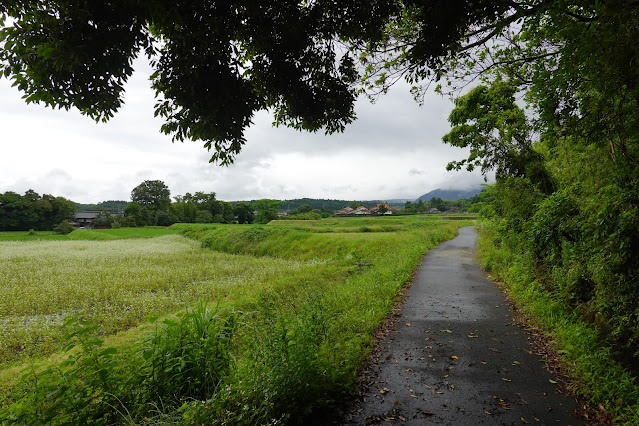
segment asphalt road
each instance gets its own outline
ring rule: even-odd
[[[553,377],[544,367],[541,357],[536,355],[528,335],[512,322],[512,311],[496,285],[485,278],[485,274],[474,262],[472,257],[476,242],[476,233],[470,227],[460,229],[459,236],[442,244],[425,257],[411,287],[394,328],[380,344],[378,360],[368,368],[369,385],[342,423],[350,425],[423,425],[434,424],[457,425],[507,425],[538,424],[579,425],[585,422],[573,416],[576,402],[559,394]]]

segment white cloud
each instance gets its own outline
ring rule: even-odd
[[[447,162],[464,157],[464,151],[442,144],[441,138],[449,129],[446,118],[452,106],[449,100],[430,93],[422,109],[413,101],[405,84],[398,85],[372,106],[366,99],[359,99],[356,109],[359,119],[342,134],[326,136],[321,133],[312,134],[271,126],[272,118],[266,111],[256,115],[252,126],[246,132],[247,144],[232,166],[222,167],[209,163],[210,154],[198,143],[172,143],[170,137],[160,133],[161,120],[153,116],[154,98],[147,79],[151,69],[138,60],[135,66],[141,70],[129,80],[124,107],[108,124],[96,123],[75,111],[53,110],[37,105],[26,105],[17,91],[4,79],[0,79],[0,117],[1,123],[0,192],[11,190],[21,193],[31,188],[38,192],[64,196],[79,202],[95,202],[111,199],[129,199],[131,190],[145,179],[162,179],[175,195],[198,191],[215,192],[224,200],[271,198],[287,199],[301,197],[351,199],[414,198],[435,188],[468,186],[483,181],[478,174],[445,172]]]

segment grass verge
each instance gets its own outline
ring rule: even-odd
[[[525,254],[511,252],[504,247],[498,248],[492,242],[492,232],[488,224],[484,223],[477,229],[481,232],[478,248],[478,258],[482,267],[491,274],[492,279],[504,282],[513,301],[531,321],[551,335],[557,350],[568,369],[569,373],[575,380],[572,386],[574,392],[599,410],[607,413],[615,423],[634,425],[639,424],[639,384],[629,371],[613,360],[610,349],[602,345],[597,330],[594,325],[583,320],[573,307],[544,290],[544,286],[537,281],[530,261]]]

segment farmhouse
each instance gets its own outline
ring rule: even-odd
[[[393,214],[391,213],[397,209],[392,208],[388,203],[378,203],[375,205],[377,206],[370,209],[370,212],[376,214],[380,214],[379,211],[382,206],[386,209],[386,211],[382,214],[387,215]]]
[[[73,226],[77,228],[81,228],[82,227],[87,228],[91,228],[92,221],[101,213],[105,213],[99,210],[86,210],[75,213],[73,216]]]
[[[350,207],[347,207],[343,209],[337,211],[336,214],[340,215],[349,214],[353,214],[351,213],[355,210],[354,209]]]
[[[382,214],[388,215],[397,209],[392,208],[388,203],[377,203],[376,207],[369,209],[363,206],[360,206],[354,209],[350,207],[347,207],[336,212],[337,215],[361,215],[380,214],[379,211],[382,206],[386,208],[386,211]]]

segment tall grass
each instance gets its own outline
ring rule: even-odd
[[[87,395],[87,413],[108,412],[112,423],[176,422],[196,424],[302,424],[326,418],[352,388],[359,367],[367,354],[375,329],[389,312],[425,252],[440,242],[453,237],[464,221],[445,221],[412,217],[399,220],[371,219],[335,220],[315,223],[259,226],[207,225],[181,225],[172,227],[192,240],[170,235],[150,240],[65,242],[77,246],[76,255],[65,255],[66,262],[82,258],[82,252],[94,250],[108,256],[110,246],[125,253],[113,269],[132,274],[136,264],[148,262],[147,275],[155,268],[164,271],[146,282],[142,275],[134,275],[127,282],[130,289],[151,288],[169,272],[177,279],[167,286],[182,303],[195,297],[221,301],[212,316],[200,305],[177,319],[168,318],[150,337],[142,338],[139,344],[112,348],[102,346],[94,351],[105,356],[106,368],[126,386],[107,391],[115,396],[106,398],[102,389]],[[27,383],[15,388],[0,419],[29,415],[34,391]],[[8,262],[17,271],[28,266],[34,258],[24,254]],[[89,373],[81,369],[65,372],[66,367],[59,370],[76,377],[78,387]],[[142,300],[153,300],[165,290],[143,291]],[[54,411],[52,423],[62,423],[66,410]],[[203,330],[211,330],[209,344],[199,345]],[[177,309],[177,300],[176,304],[155,310],[166,312]],[[138,260],[125,267],[125,259],[138,256]],[[168,246],[165,251],[153,247],[154,243]],[[87,352],[83,345],[76,345],[81,354]],[[109,403],[92,411],[102,400]],[[86,293],[81,296],[86,304],[90,299]],[[101,315],[91,318],[99,324]],[[163,327],[167,333],[156,334]],[[105,334],[97,328],[93,333]]]

